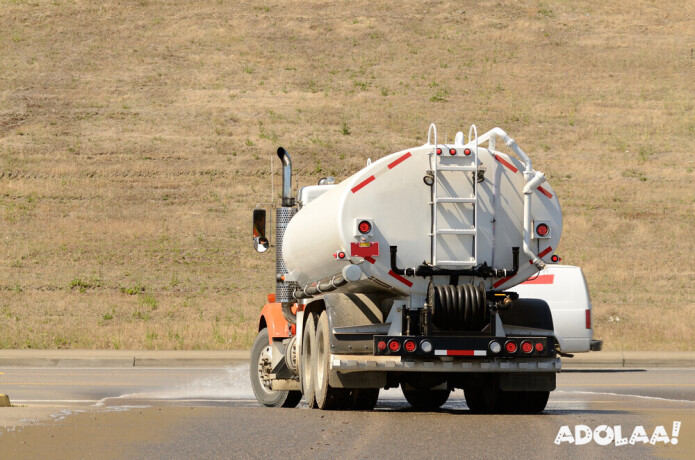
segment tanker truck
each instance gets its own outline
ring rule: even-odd
[[[338,184],[328,177],[293,194],[291,157],[283,147],[276,152],[282,163],[282,202],[270,208],[275,211],[276,289],[262,309],[250,361],[251,384],[259,404],[269,407],[296,407],[303,397],[310,408],[372,410],[382,389],[401,387],[406,400],[417,410],[434,410],[444,405],[453,390],[462,388],[468,408],[475,413],[535,413],[543,411],[561,368],[561,356],[600,348],[600,341],[593,340],[589,292],[581,268],[556,264],[561,259],[555,253],[562,231],[562,217],[559,200],[542,172],[534,170],[531,159],[500,127],[479,136],[473,124],[466,137],[459,131],[452,142],[438,140],[436,126],[430,125],[426,144],[384,156]],[[259,205],[253,212],[253,243],[258,252],[268,251],[272,234],[266,227],[266,209]]]

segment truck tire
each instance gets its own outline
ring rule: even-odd
[[[350,396],[349,409],[354,410],[370,411],[374,409],[378,400],[380,389],[378,388],[374,389],[370,388],[363,388],[359,389],[353,389]]]
[[[315,353],[316,331],[316,324],[317,322],[315,313],[309,313],[304,326],[302,341],[302,348],[300,358],[300,370],[302,390],[307,405],[311,408],[316,408],[315,387],[313,377],[314,371],[312,367],[313,362],[312,358]]]
[[[346,409],[349,403],[350,389],[334,388],[329,385],[329,364],[330,357],[329,326],[327,313],[323,311],[320,316],[318,321],[316,333],[316,346],[312,357],[313,379],[317,408],[324,410],[335,410]]]
[[[290,391],[286,390],[280,391],[270,389],[270,381],[268,377],[272,370],[271,365],[271,358],[272,348],[269,343],[268,329],[264,328],[258,334],[252,347],[250,363],[250,375],[251,385],[257,400],[262,405],[268,407],[296,407],[300,400],[302,395],[300,391]]]
[[[493,385],[486,385],[479,384],[475,385],[466,385],[464,388],[464,395],[470,411],[476,414],[487,414],[497,412],[497,409],[500,404],[499,399],[500,389]]]
[[[449,397],[452,390],[430,390],[408,389],[402,389],[403,394],[410,405],[417,411],[429,411],[438,409],[445,404]]]
[[[533,414],[542,412],[546,407],[549,397],[550,391],[524,391],[522,403],[519,408],[521,413]]]
[[[477,385],[464,387],[464,393],[467,404],[471,412],[479,414],[489,414],[493,413],[512,414],[533,414],[542,412],[545,408],[549,397],[550,391],[503,391],[493,385]]]

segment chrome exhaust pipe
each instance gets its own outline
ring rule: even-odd
[[[290,207],[294,205],[294,199],[292,196],[292,186],[291,182],[292,170],[292,166],[291,159],[288,153],[283,147],[278,147],[277,154],[282,163],[282,207]]]

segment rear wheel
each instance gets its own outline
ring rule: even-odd
[[[541,413],[545,408],[548,401],[550,392],[548,391],[523,391],[522,402],[519,408],[521,413]]]
[[[430,390],[408,389],[402,388],[403,394],[410,405],[416,410],[425,411],[437,409],[444,405],[450,396],[451,390]]]
[[[472,413],[527,413],[529,414],[542,412],[545,408],[549,397],[549,391],[503,391],[493,385],[478,385],[474,386],[469,386],[464,388],[464,393],[467,404]]]
[[[366,411],[373,410],[378,400],[380,389],[378,388],[374,389],[368,388],[362,388],[360,389],[353,389],[350,396],[349,408],[353,410],[362,410]]]
[[[309,313],[305,323],[302,338],[302,346],[300,362],[300,371],[303,394],[306,402],[311,409],[316,407],[315,389],[313,377],[314,371],[312,367],[312,357],[315,353],[316,331],[316,315],[313,313]]]
[[[313,379],[317,408],[324,410],[347,409],[349,402],[350,390],[341,388],[334,388],[329,385],[329,364],[330,354],[329,331],[328,317],[325,311],[321,313],[318,321],[316,333],[316,346],[312,357]]]
[[[263,329],[258,334],[251,349],[250,372],[251,386],[259,403],[267,407],[295,407],[301,399],[301,392],[284,390],[282,391],[272,390],[271,385],[270,375],[272,371],[272,348],[269,343],[268,329]]]

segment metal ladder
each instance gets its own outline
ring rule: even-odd
[[[431,123],[428,133],[428,144],[430,144],[431,133],[434,133],[434,147],[430,154],[430,162],[434,178],[434,182],[432,186],[432,198],[429,204],[432,206],[432,230],[430,234],[432,241],[432,265],[453,265],[461,267],[472,267],[477,265],[477,257],[478,253],[477,242],[478,200],[478,140],[477,129],[475,125],[470,125],[468,143],[463,146],[471,149],[471,155],[465,156],[462,149],[457,149],[456,155],[448,157],[457,164],[453,165],[440,165],[440,160],[445,154],[449,155],[448,147],[443,145],[448,150],[440,155],[436,153],[438,148],[436,126]],[[441,178],[440,171],[452,171],[473,174],[471,195],[467,197],[445,196],[440,196],[438,183]],[[437,216],[440,205],[446,203],[456,203],[460,205],[463,212],[464,207],[472,205],[473,215],[473,225],[469,228],[443,228],[439,226]],[[438,248],[440,244],[440,235],[459,235],[463,237],[470,237],[472,258],[460,260],[438,260]]]

